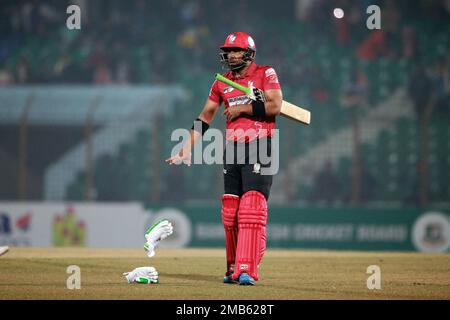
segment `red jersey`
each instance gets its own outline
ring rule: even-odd
[[[272,129],[276,128],[275,117],[267,117],[262,120],[258,120],[254,117],[246,115],[242,115],[235,120],[226,122],[226,140],[245,142],[251,141],[257,138],[272,137]],[[252,62],[243,77],[230,71],[224,75],[225,77],[247,87],[251,85],[264,91],[272,89],[281,89],[276,72],[271,66],[260,66]],[[220,104],[224,101],[224,107],[229,108],[238,105],[247,104],[251,104],[251,100],[242,92],[226,84],[216,80],[213,84],[209,95],[209,99]]]

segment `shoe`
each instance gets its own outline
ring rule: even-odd
[[[255,285],[256,283],[256,282],[251,276],[246,273],[242,273],[239,277],[238,279],[239,285]]]
[[[238,281],[233,279],[232,276],[233,275],[228,275],[230,276],[225,276],[223,282],[223,283],[228,284],[237,284],[238,282]]]

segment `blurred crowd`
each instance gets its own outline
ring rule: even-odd
[[[285,86],[306,88],[308,97],[315,103],[330,103],[331,80],[325,75],[322,66],[306,63],[305,56],[316,55],[316,51],[326,40],[354,51],[349,58],[361,61],[372,61],[378,58],[403,59],[418,63],[432,73],[418,35],[419,28],[426,28],[430,34],[447,27],[450,20],[450,0],[421,1],[389,0],[380,1],[320,0],[290,0],[275,4],[253,0],[244,1],[231,5],[225,1],[176,0],[160,1],[147,0],[115,1],[5,0],[0,7],[0,85],[35,83],[82,83],[105,84],[150,83],[156,84],[180,82],[180,75],[188,73],[194,76],[206,73],[212,74],[220,69],[218,61],[218,47],[231,30],[246,30],[256,39],[258,50],[263,53],[257,58],[276,67],[282,82]],[[356,90],[364,92],[364,97],[371,88],[364,70],[356,68],[342,86],[346,90]],[[367,33],[366,24],[367,14],[365,9],[372,4],[377,4],[381,7],[382,19],[382,29]],[[68,30],[65,23],[68,16],[66,9],[69,4],[78,4],[82,10],[81,30]],[[275,28],[278,24],[301,26],[304,30],[299,38],[296,30],[286,33],[286,29]],[[334,7],[341,7],[345,13],[345,19],[330,18]],[[288,54],[298,52],[292,61],[286,62]],[[295,48],[300,45],[306,46],[304,52]]]
[[[350,107],[370,105],[376,83],[366,67],[381,60],[405,63],[407,72],[405,85],[413,102],[419,119],[427,112],[437,112],[447,116],[450,100],[450,56],[448,48],[434,48],[430,41],[443,32],[450,38],[450,0],[291,0],[275,1],[249,0],[233,3],[223,0],[206,1],[196,0],[95,0],[2,0],[0,7],[0,85],[57,83],[78,84],[160,84],[181,83],[188,87],[195,85],[194,79],[220,71],[219,47],[231,31],[246,31],[254,37],[258,49],[257,63],[274,65],[288,97],[290,92],[305,95],[294,99],[313,105],[320,110],[320,106],[343,106]],[[349,201],[350,193],[342,188],[343,182],[330,162],[317,175],[309,197],[312,202]],[[376,185],[375,179],[362,163],[361,201],[370,200]],[[66,27],[67,7],[73,3],[81,7],[81,30],[70,30]],[[374,4],[381,7],[381,30],[367,30],[366,21],[369,16],[365,8]],[[333,17],[333,8],[342,8],[346,14],[342,20]],[[341,67],[349,63],[348,76],[341,78]],[[204,99],[207,89],[202,87],[204,94],[197,98]],[[397,72],[390,70],[388,77]]]
[[[194,74],[218,69],[218,47],[228,33],[234,30],[245,30],[254,36],[258,47],[264,54],[264,60],[278,67],[283,80],[288,83],[296,83],[307,74],[314,74],[317,83],[312,85],[315,99],[325,99],[321,70],[312,66],[304,66],[300,54],[295,66],[282,63],[286,54],[294,45],[292,37],[296,35],[295,30],[290,34],[270,34],[270,29],[280,21],[287,23],[303,22],[307,30],[298,41],[307,44],[310,48],[327,39],[331,39],[341,45],[354,48],[355,56],[362,60],[371,60],[382,57],[418,59],[426,53],[422,52],[415,28],[421,27],[413,22],[421,21],[433,32],[447,26],[450,15],[450,1],[401,1],[290,0],[279,3],[252,0],[231,4],[225,1],[176,0],[160,1],[135,0],[128,2],[114,0],[108,1],[4,0],[0,8],[0,28],[1,40],[0,63],[0,84],[67,82],[104,84],[113,83],[164,83],[176,81],[180,70],[188,69]],[[368,33],[366,29],[367,5],[380,4],[382,12],[382,30]],[[81,30],[68,30],[64,24],[68,16],[66,9],[69,4],[78,4],[82,9]],[[344,8],[345,19],[330,19],[334,7]],[[304,54],[315,54],[309,51]]]

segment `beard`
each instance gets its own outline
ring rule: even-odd
[[[240,59],[235,59],[237,60],[228,61],[228,65],[229,69],[233,71],[237,71],[241,69],[246,66],[246,62],[244,60]]]

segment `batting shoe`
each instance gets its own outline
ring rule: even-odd
[[[228,284],[237,284],[238,282],[238,281],[233,279],[232,276],[233,275],[228,275],[230,276],[225,276],[223,282],[223,283]]]
[[[239,285],[255,285],[256,283],[256,282],[251,276],[246,273],[241,273],[238,279]]]

